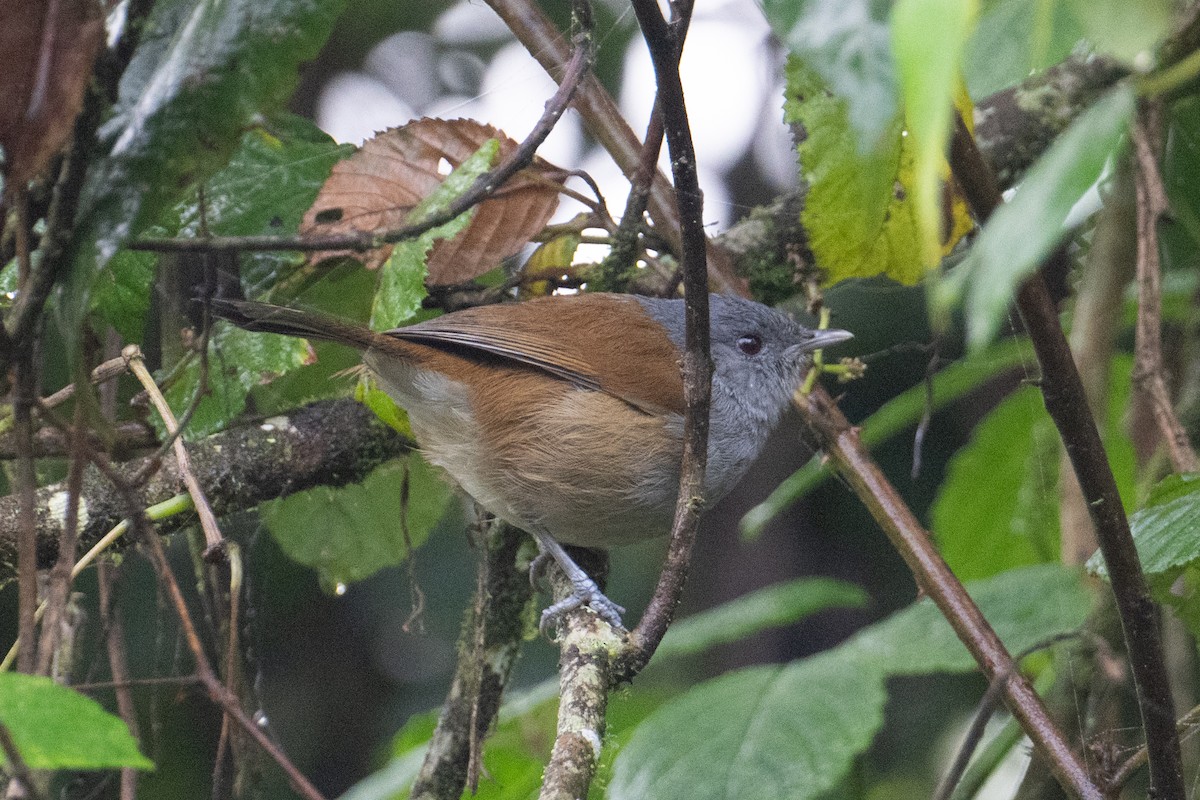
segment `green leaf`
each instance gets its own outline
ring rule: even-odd
[[[261,114],[283,106],[294,89],[299,64],[317,55],[343,4],[342,0],[170,0],[154,4],[137,50],[122,78],[115,112],[98,133],[106,153],[89,171],[80,203],[71,270],[57,308],[69,350],[74,351],[95,283],[124,241],[150,227],[162,210],[178,201],[183,189],[210,174],[224,163],[246,128]]]
[[[826,87],[846,103],[847,123],[843,132],[851,149],[872,150],[879,142],[890,140],[897,107],[897,93],[886,23],[888,4],[867,0],[761,0],[768,21],[793,57],[789,61],[801,61],[818,75]]]
[[[339,145],[310,121],[291,114],[278,112],[245,131],[227,164],[202,184],[203,216],[210,234],[219,236],[296,235],[301,221],[335,164],[353,153],[354,147]],[[296,253],[246,253],[240,255],[242,280],[250,296],[259,295],[265,286],[275,286],[281,274],[303,262],[304,257]],[[201,197],[195,192],[176,208],[177,222],[173,234],[193,237],[201,235]]]
[[[1154,487],[1145,505],[1130,518],[1130,525],[1143,569],[1148,576],[1173,578],[1181,568],[1194,564],[1200,557],[1200,473],[1172,474]],[[1107,570],[1102,557],[1098,551],[1088,563],[1088,568],[1098,575],[1107,576]]]
[[[618,754],[607,796],[612,800],[691,798],[697,800],[813,799],[836,784],[846,773],[855,758],[867,748],[883,721],[885,679],[890,675],[971,670],[975,664],[950,627],[927,599],[865,630],[837,648],[785,666],[750,668],[710,681],[663,705],[642,724]],[[1078,574],[1052,564],[1012,571],[972,585],[970,592],[1011,650],[1018,651],[1084,624],[1090,601]]]
[[[702,684],[662,707],[640,726],[617,757],[607,797],[612,800],[692,798],[696,800],[747,800],[816,797],[836,784],[845,773],[854,754],[865,750],[882,724],[886,697],[882,672],[849,667],[832,651],[790,665],[756,667],[735,672]]]
[[[974,580],[1022,565],[1060,559],[1058,474],[1061,455],[1060,440],[1036,388],[1024,387],[1006,398],[977,426],[970,443],[956,454],[949,464],[946,478],[932,508],[932,527],[944,557],[961,580]],[[1109,463],[1127,508],[1133,497],[1136,475],[1135,456],[1124,426],[1131,394],[1132,359],[1122,354],[1111,361],[1106,418],[1099,420]]]
[[[405,462],[393,462],[379,467],[361,483],[337,488],[320,486],[262,505],[262,515],[273,536],[290,558],[317,571],[322,585],[332,590],[363,579],[386,567],[401,563],[409,553],[405,539],[405,525],[412,548],[420,546],[441,518],[451,494],[450,486],[420,457],[412,456]],[[403,486],[406,470],[409,482],[408,503],[403,504]]]
[[[972,348],[979,348],[991,340],[1005,316],[1016,287],[1031,274],[1067,233],[1064,227],[1072,207],[1099,178],[1106,163],[1121,144],[1134,109],[1135,96],[1131,87],[1123,85],[1113,90],[1073,122],[1044,155],[1033,166],[1011,201],[996,209],[965,262],[957,268],[965,273],[958,283],[965,293],[968,338]]]
[[[57,684],[48,678],[9,672],[0,674],[0,720],[8,730],[23,760],[29,768],[37,770],[75,769],[92,770],[131,767],[145,770],[154,769],[154,764],[140,753],[136,742],[121,719],[107,712],[95,701],[69,688]]]
[[[899,0],[892,10],[892,40],[904,103],[904,117],[914,152],[914,171],[913,184],[916,216],[921,239],[921,250],[926,266],[936,266],[941,260],[944,217],[942,208],[943,182],[947,171],[945,155],[950,136],[955,89],[959,77],[961,56],[978,12],[978,0]]]
[[[210,339],[206,391],[184,431],[185,439],[195,439],[223,429],[245,409],[247,395],[255,386],[307,363],[311,357],[311,351],[304,339],[247,332],[228,323],[214,326]],[[164,394],[176,416],[181,418],[201,389],[202,367],[199,358],[193,358]],[[165,435],[165,427],[157,415],[151,415],[160,436]]]
[[[370,324],[373,330],[389,330],[412,318],[421,307],[421,301],[425,296],[426,259],[436,240],[454,238],[469,225],[475,211],[474,207],[454,219],[423,234],[418,238],[397,243],[382,269],[373,306]],[[475,184],[476,179],[491,168],[499,152],[499,140],[491,138],[450,173],[437,189],[421,201],[408,216],[408,222],[414,223],[445,210]]]
[[[868,598],[861,588],[852,584],[827,578],[802,578],[764,588],[677,622],[670,629],[656,653],[656,660],[674,656],[698,653],[717,645],[741,639],[765,629],[791,624],[823,610],[831,608],[860,608],[865,606]]]
[[[986,577],[1014,567],[1057,560],[1059,552],[1058,495],[1058,435],[1036,387],[1024,387],[1005,399],[976,427],[971,440],[949,463],[946,478],[932,508],[932,527],[944,558],[962,581]]]
[[[799,149],[802,174],[809,186],[802,218],[817,265],[823,271],[826,284],[882,274],[904,285],[916,284],[926,273],[919,241],[915,202],[911,193],[913,161],[912,148],[897,117],[892,120],[886,132],[871,149],[859,150],[849,128],[846,101],[829,94],[819,76],[794,57],[787,65],[787,97],[784,116],[789,123],[802,125],[807,134]],[[951,210],[953,220],[947,232],[947,248],[972,225],[962,200],[956,199]]]
[[[1077,20],[1063,0],[991,0],[985,3],[978,24],[965,52],[963,66],[971,96],[979,99],[1025,80],[1030,75],[1060,62],[1070,55],[1082,36]]]
[[[334,164],[351,153],[353,148],[337,144],[306,119],[280,112],[245,131],[228,164],[203,183],[204,216],[209,234],[223,236],[268,235],[295,235],[301,219]],[[129,341],[141,341],[158,259],[155,253],[118,250],[106,270],[96,275],[91,307]],[[280,272],[303,261],[300,255],[285,253],[245,253],[240,255],[242,277],[251,295],[260,293],[262,286],[274,282]],[[167,209],[145,233],[155,236],[200,236],[200,202],[196,191],[192,196]]]
[[[1156,46],[1169,33],[1173,14],[1170,0],[1141,0],[1133,4],[1120,0],[1067,0],[1067,4],[1078,20],[1087,38],[1101,51],[1129,63],[1148,63]]]

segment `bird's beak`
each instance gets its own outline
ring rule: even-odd
[[[812,337],[799,344],[799,350],[804,353],[816,351],[853,338],[853,334],[848,331],[840,329],[822,329],[812,331]]]

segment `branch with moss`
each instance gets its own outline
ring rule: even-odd
[[[392,430],[359,403],[348,399],[314,403],[293,412],[227,431],[188,445],[193,471],[218,516],[245,510],[265,501],[319,485],[341,485],[362,480],[378,465],[411,451],[414,443]],[[83,475],[80,510],[79,543],[84,548],[90,547],[127,516],[127,505],[105,477],[90,467]],[[66,486],[57,484],[39,488],[36,496],[38,565],[47,568],[57,559],[57,543],[63,526]],[[15,531],[19,504],[17,496],[0,497],[0,582],[15,577],[17,554]],[[139,491],[139,503],[145,509],[185,490],[175,457],[169,455]],[[147,467],[147,458],[122,463],[114,467],[129,479],[140,474]],[[189,513],[162,521],[157,527],[160,532],[172,531],[195,520]]]

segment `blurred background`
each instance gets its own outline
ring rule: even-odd
[[[460,518],[449,519],[416,557],[416,578],[428,596],[425,636],[401,630],[410,605],[408,582],[403,568],[378,575],[335,599],[321,592],[314,575],[289,563],[249,520],[257,579],[262,695],[276,733],[322,788],[335,794],[378,764],[381,747],[410,714],[437,706],[448,687],[462,611],[472,591],[475,569]],[[352,1],[321,56],[307,68],[292,105],[336,139],[356,145],[376,132],[422,117],[471,118],[497,126],[518,141],[529,132],[556,86],[489,8],[478,0],[408,3]],[[834,576],[860,584],[873,600],[867,610],[827,612],[793,628],[768,632],[689,662],[684,680],[695,681],[748,663],[782,661],[828,648],[861,626],[913,601],[916,587],[886,539],[846,488],[831,480],[768,527],[757,541],[744,541],[738,531],[740,517],[810,457],[794,419],[788,420],[757,467],[735,492],[706,515],[681,614],[690,614],[775,582],[804,575]],[[710,233],[720,232],[761,204],[797,187],[795,145],[782,117],[781,51],[754,0],[698,1],[681,64]],[[972,679],[907,679],[893,690],[887,725],[868,770],[928,776],[928,754],[912,752],[948,713],[968,714],[980,685]],[[923,292],[882,281],[840,286],[828,295],[836,323],[857,335],[840,353],[861,355],[928,338]],[[654,76],[630,7],[624,0],[596,0],[597,71],[636,132],[643,132],[654,100]],[[966,407],[936,415],[925,443],[922,473],[911,479],[912,436],[901,437],[877,455],[918,514],[925,515],[948,458],[991,402],[977,397]],[[629,185],[612,161],[584,132],[578,116],[569,110],[538,153],[560,167],[584,169],[598,181],[613,215],[619,218]],[[886,400],[921,381],[927,364],[921,353],[901,352],[873,362],[865,379],[842,389],[842,405],[853,421],[862,419]],[[609,593],[636,619],[651,591],[664,552],[664,542],[614,551]],[[558,653],[550,642],[529,642],[514,683],[528,687],[552,675]],[[545,0],[542,6],[564,31],[569,23],[569,2]],[[556,219],[568,219],[581,209],[564,199]],[[645,680],[672,680],[661,673]],[[931,716],[927,702],[940,704]],[[963,684],[958,694],[947,682]]]
[[[246,548],[247,639],[259,714],[302,771],[327,795],[336,796],[385,762],[392,735],[414,714],[438,707],[449,685],[461,619],[475,584],[475,557],[468,545],[462,513],[450,513],[415,558],[414,578],[427,597],[421,635],[404,631],[412,600],[405,566],[379,573],[335,596],[322,588],[315,573],[287,559],[252,512],[228,522],[226,533]],[[496,126],[518,141],[530,131],[555,85],[481,0],[351,0],[325,50],[304,72],[291,109],[311,118],[338,141],[358,144],[377,132],[422,117],[468,117]],[[707,513],[680,614],[685,616],[779,581],[809,575],[838,577],[862,586],[872,599],[864,610],[827,612],[793,627],[770,631],[639,678],[639,688],[676,680],[690,683],[746,664],[785,661],[828,648],[860,627],[914,601],[916,589],[906,568],[853,495],[832,478],[748,542],[737,530],[742,515],[809,459],[796,419],[787,419],[762,460],[735,492]],[[754,0],[699,0],[681,65],[710,233],[721,232],[755,207],[797,187],[795,149],[782,118],[781,53]],[[872,361],[865,379],[834,389],[851,421],[860,421],[887,400],[923,380],[927,358],[915,348],[888,349],[928,340],[923,290],[870,281],[845,284],[827,294],[834,324],[857,335],[838,355],[886,354]],[[947,717],[969,716],[983,681],[973,678],[905,679],[892,685],[886,727],[861,770],[888,779],[897,797],[928,790],[929,764],[954,744],[935,740]],[[165,687],[145,690],[163,720],[149,755],[160,767],[142,779],[140,793],[148,799],[207,795],[211,752],[220,717],[208,702],[187,690]],[[924,443],[921,472],[912,478],[912,434],[898,437],[875,455],[923,521],[951,453],[964,442],[973,423],[1020,379],[1014,375],[935,416]],[[626,0],[595,0],[598,72],[636,132],[644,129],[653,100],[655,80]],[[539,154],[560,167],[584,169],[596,179],[617,218],[629,185],[569,110]],[[133,675],[178,674],[189,664],[167,606],[128,620]],[[664,541],[614,551],[608,592],[637,620],[658,574]],[[519,690],[553,677],[558,652],[552,643],[537,639],[527,645],[514,682]],[[118,589],[126,608],[147,608],[156,586],[147,564],[130,557]],[[567,0],[543,0],[542,6],[563,30],[570,23]],[[173,542],[179,575],[190,571],[184,537]],[[92,631],[95,671],[105,671],[100,631]],[[15,591],[0,592],[4,619],[15,619]],[[95,596],[95,578],[89,571],[80,582],[80,591]],[[580,210],[564,200],[558,218],[567,219]]]

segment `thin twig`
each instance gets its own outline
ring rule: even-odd
[[[41,794],[33,780],[32,774],[15,743],[6,725],[0,721],[0,749],[5,755],[7,762],[7,770],[11,772],[14,779],[20,783],[20,792],[12,792],[13,787],[9,787],[10,791],[5,794],[6,797],[23,797],[32,800],[41,800]]]
[[[989,683],[988,689],[977,705],[976,712],[951,765],[940,782],[931,800],[948,800],[961,780],[976,748],[982,740],[986,727],[1002,695],[1003,683],[1010,675],[996,675]],[[1018,667],[1020,662],[1034,653],[1078,636],[1077,631],[1057,635],[1045,641],[1034,644],[1014,656],[1013,668]]]
[[[211,700],[234,719],[238,724],[283,770],[295,790],[309,800],[323,800],[323,796],[291,762],[279,747],[243,710],[239,699],[223,685],[211,667],[182,592],[169,564],[159,536],[154,531],[138,501],[136,489],[117,471],[103,454],[89,449],[84,442],[83,447],[92,463],[122,497],[133,528],[156,573],[159,585],[165,592],[179,620],[184,641],[193,658],[197,677]],[[65,427],[52,409],[41,409],[50,423],[60,427]]]
[[[581,82],[574,104],[586,129],[612,157],[624,174],[631,179],[636,174],[643,150],[641,142],[625,120],[617,104],[598,79],[590,75]],[[559,77],[569,59],[569,47],[559,31],[537,4],[531,0],[486,0],[526,49],[552,77]],[[651,187],[648,210],[657,231],[674,253],[683,253],[680,213],[670,182],[657,170]],[[709,277],[715,292],[746,295],[748,283],[735,273],[727,254],[715,247],[708,252]]]
[[[1002,675],[1006,704],[1051,766],[1061,784],[1083,800],[1100,800],[1102,794],[1029,683],[1014,666],[1015,662],[991,626],[934,546],[931,534],[923,528],[862,443],[858,429],[851,425],[829,394],[819,387],[797,401],[802,417],[833,466],[871,513],[907,564],[922,591],[933,601],[972,655],[989,681]]]
[[[58,558],[50,572],[45,593],[43,622],[40,641],[38,647],[37,674],[51,677],[51,667],[60,643],[63,622],[70,596],[79,526],[79,512],[83,474],[87,461],[83,453],[84,431],[84,404],[76,404],[73,422],[69,432],[70,448],[70,461],[67,478],[65,518],[60,538]]]
[[[114,378],[118,377],[126,372],[126,364],[123,357],[116,357],[101,363],[91,371],[89,378],[92,385],[98,385]],[[51,408],[57,407],[75,395],[76,389],[76,384],[72,382],[61,389],[42,399],[41,403]]]
[[[115,579],[115,568],[107,558],[98,564],[97,579],[99,611],[104,633],[104,638],[118,711],[134,740],[140,743],[141,739],[136,709],[129,683],[129,672],[126,648],[124,626],[119,614],[113,608],[113,586]],[[126,766],[120,772],[120,800],[135,800],[137,787],[138,770]],[[75,689],[83,691],[77,684]]]
[[[228,548],[228,561],[230,569],[229,594],[228,639],[226,643],[225,687],[229,694],[237,696],[237,655],[240,651],[239,641],[241,596],[243,575],[241,551],[236,543],[231,543]],[[212,782],[212,798],[218,800],[224,796],[224,767],[226,751],[230,744],[231,730],[231,717],[226,711],[223,715],[214,764]]]
[[[1041,388],[1046,407],[1055,423],[1069,455],[1093,521],[1110,578],[1133,671],[1138,702],[1151,756],[1151,794],[1159,798],[1184,798],[1181,757],[1156,607],[1150,596],[1108,460],[1078,372],[1041,272],[1032,275],[1018,290],[1017,303],[1041,367]],[[991,172],[960,118],[951,143],[951,167],[977,218],[983,223],[1003,201]]]
[[[179,425],[171,409],[145,365],[140,349],[137,345],[128,345],[121,354],[130,370],[143,386],[159,414],[170,436],[174,437],[174,451],[180,475],[193,501],[206,540],[205,560],[224,560],[226,545],[215,515],[193,470],[186,446],[179,436]]]
[[[664,567],[645,613],[631,634],[618,677],[628,679],[649,661],[671,622],[685,582],[703,504],[703,490],[707,456],[708,424],[712,369],[709,341],[708,272],[706,262],[707,243],[703,225],[703,206],[697,178],[695,155],[680,78],[678,56],[684,43],[676,38],[676,32],[685,30],[691,3],[679,3],[681,18],[670,28],[653,0],[634,0],[633,5],[654,63],[659,99],[673,170],[682,229],[685,300],[685,350],[683,364],[686,407],[684,422],[684,451],[678,499]]]
[[[1137,278],[1139,298],[1135,345],[1134,385],[1149,397],[1154,417],[1174,470],[1178,472],[1195,472],[1200,466],[1185,428],[1177,417],[1167,383],[1161,343],[1161,264],[1157,225],[1169,206],[1158,165],[1162,124],[1160,104],[1154,101],[1142,101],[1132,133],[1136,163],[1137,231]]]
[[[590,35],[586,32],[578,35],[555,95],[547,102],[545,111],[532,131],[497,167],[478,177],[470,188],[441,211],[414,223],[384,232],[369,231],[334,235],[289,237],[277,236],[215,237],[208,236],[189,239],[140,239],[130,243],[128,249],[161,252],[242,252],[283,250],[305,252],[344,250],[363,252],[417,237],[452,220],[492,196],[499,187],[532,162],[536,152],[567,108],[578,86],[590,67]]]
[[[1113,772],[1108,781],[1107,788],[1110,794],[1117,795],[1124,786],[1148,761],[1148,748],[1143,744]],[[1180,736],[1185,736],[1195,733],[1196,728],[1200,723],[1200,706],[1195,706],[1176,722],[1176,730]]]

